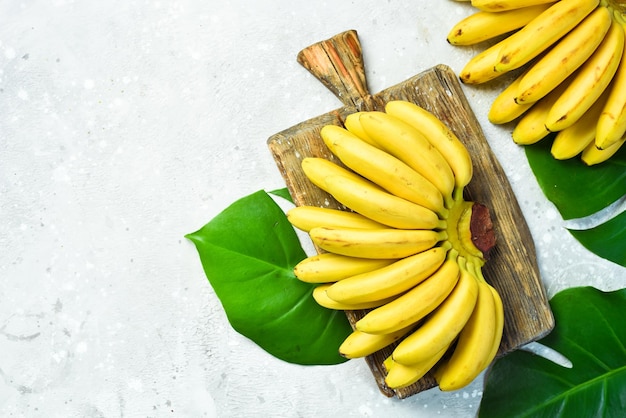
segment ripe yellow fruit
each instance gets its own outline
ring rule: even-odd
[[[461,81],[467,84],[484,83],[518,68],[524,69],[522,74],[507,86],[490,109],[489,120],[495,124],[514,122],[513,140],[520,145],[530,144],[575,126],[580,119],[585,119],[585,143],[590,135],[594,143],[585,148],[581,140],[564,150],[563,141],[559,140],[558,149],[553,155],[560,159],[579,157],[588,165],[597,164],[607,160],[619,150],[626,135],[626,90],[626,8],[623,2],[616,0],[560,0],[553,3],[544,1],[540,7],[535,0],[501,0],[497,2],[483,0],[471,3],[477,9],[474,14],[453,26],[463,28],[463,36],[470,39],[483,39],[494,31],[485,24],[468,24],[463,22],[482,22],[499,18],[516,28],[493,46],[478,53],[459,74]],[[526,12],[532,5],[538,13],[530,14]],[[593,121],[587,114],[591,108],[595,116]],[[611,152],[598,152],[609,147]]]
[[[484,370],[493,359],[491,347],[499,347],[504,320],[503,311],[481,305],[480,318],[489,317],[484,326],[471,321],[473,338],[465,338],[466,344],[453,344],[476,308],[478,283],[485,281],[478,272],[487,261],[488,252],[496,242],[487,206],[464,200],[463,189],[472,180],[472,159],[465,146],[446,125],[433,114],[415,104],[404,101],[390,101],[383,111],[360,111],[348,117],[344,127],[330,125],[322,128],[320,135],[329,150],[345,167],[322,158],[305,158],[302,162],[303,172],[313,184],[325,191],[351,211],[344,214],[337,210],[300,207],[290,210],[288,218],[294,227],[307,232],[320,253],[304,260],[293,269],[296,278],[315,286],[311,296],[324,308],[339,310],[369,310],[340,348],[340,354],[348,358],[368,356],[390,346],[402,347],[402,351],[386,360],[387,386],[398,388],[414,383],[446,358],[445,353],[454,346],[458,358],[447,374],[459,382],[469,383],[473,376],[456,372],[467,365],[473,372]],[[422,188],[416,193],[410,188]]]

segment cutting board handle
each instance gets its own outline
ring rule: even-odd
[[[298,53],[297,61],[311,73],[339,98],[345,106],[354,106],[361,110],[373,109],[372,97],[368,90],[364,67],[361,45],[356,30],[349,30],[338,34],[329,39],[318,42],[305,48]]]

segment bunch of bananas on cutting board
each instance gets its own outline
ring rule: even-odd
[[[500,345],[504,323],[503,305],[499,293],[485,279],[481,270],[496,239],[486,206],[464,200],[463,191],[472,178],[472,162],[468,151],[455,134],[432,113],[410,102],[399,100],[387,102],[384,111],[362,111],[347,115],[343,126],[327,125],[320,132],[323,141],[340,163],[323,158],[307,157],[302,160],[302,169],[309,180],[345,206],[347,210],[310,206],[299,206],[287,211],[287,217],[294,227],[307,232],[320,253],[302,260],[293,271],[301,281],[316,284],[312,295],[321,306],[339,310],[365,310],[366,314],[354,324],[354,329],[339,348],[340,354],[348,358],[365,357],[393,344],[393,352],[384,362],[386,386],[395,389],[410,386],[431,370],[441,390],[454,390],[466,386],[492,362]],[[487,233],[476,233],[476,227],[482,228]]]
[[[471,4],[478,10],[456,24],[450,31],[447,40],[454,45],[474,45],[490,40],[493,44],[473,57],[459,73],[461,81],[467,84],[484,83],[516,69],[515,79],[502,91],[492,104],[488,117],[493,124],[500,124],[516,121],[512,134],[513,140],[522,145],[536,143],[552,132],[556,133],[550,150],[555,159],[567,159],[579,156],[586,165],[600,164],[613,156],[626,141],[626,54],[625,41],[626,19],[626,2],[614,0],[471,0]]]

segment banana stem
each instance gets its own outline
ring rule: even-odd
[[[463,256],[459,255],[457,258],[457,262],[461,270],[467,270],[467,259]]]
[[[484,277],[480,273],[480,266],[476,264],[473,260],[468,260],[467,264],[467,268],[470,273],[476,280],[481,281],[485,281]]]
[[[468,259],[476,260],[475,262],[481,265],[484,263],[481,251],[475,247],[472,241],[470,226],[471,222],[472,210],[473,203],[464,201],[463,196],[463,188],[456,188],[454,192],[454,205],[450,210],[450,214],[447,220],[447,224],[448,240],[455,249],[463,256]]]
[[[444,196],[444,204],[445,208],[449,210],[450,209],[455,205],[455,199],[453,195],[451,194],[452,195],[448,195]],[[445,217],[447,218],[448,214],[447,212]]]
[[[463,201],[463,199],[464,187],[456,187],[453,192],[453,198],[454,204],[456,204],[461,201]]]
[[[449,214],[449,207],[445,205],[449,204],[444,200],[444,207],[436,213],[438,214],[440,219],[444,220],[448,218]],[[454,200],[450,199],[451,202],[454,202],[452,201]]]

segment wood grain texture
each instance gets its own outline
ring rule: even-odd
[[[466,200],[484,203],[490,210],[497,238],[497,242],[483,271],[486,278],[500,293],[505,307],[505,328],[498,356],[504,355],[549,333],[555,325],[537,263],[533,239],[505,173],[489,146],[482,130],[469,105],[456,76],[448,66],[440,65],[427,70],[403,82],[372,95],[362,89],[365,81],[362,63],[353,61],[358,55],[354,50],[356,32],[348,31],[350,35],[341,34],[333,38],[333,42],[324,42],[313,45],[298,56],[301,61],[313,56],[317,62],[328,60],[324,65],[309,66],[316,77],[328,81],[340,75],[344,86],[331,90],[341,99],[345,106],[308,120],[274,135],[268,139],[268,146],[291,194],[296,205],[310,205],[346,209],[329,195],[312,184],[305,176],[300,166],[302,159],[309,156],[322,157],[338,162],[322,141],[319,134],[321,127],[330,124],[341,125],[347,115],[359,110],[382,110],[385,103],[391,100],[406,100],[417,104],[439,116],[467,147],[473,159],[474,177],[465,190]],[[384,382],[385,372],[381,362],[392,352],[393,345],[365,359],[381,392],[387,396],[405,398],[437,385],[430,373],[413,385],[399,390],[389,389]],[[359,76],[352,75],[347,79],[341,66],[327,64],[337,60],[350,62],[350,68],[363,73]],[[351,311],[346,314],[352,326],[364,315],[365,311]],[[347,88],[356,78],[362,87]],[[334,71],[332,78],[317,72]],[[350,46],[341,44],[345,39],[349,39]]]

